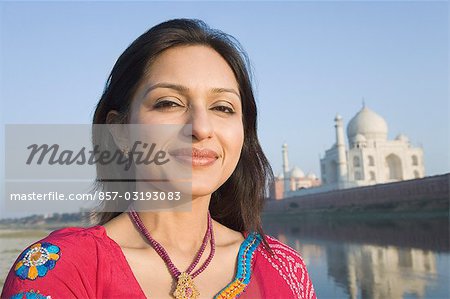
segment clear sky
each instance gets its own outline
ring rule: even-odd
[[[135,38],[154,25],[168,19],[182,17],[203,19],[212,27],[235,36],[246,50],[252,63],[259,111],[259,138],[276,174],[281,171],[281,144],[288,143],[291,166],[296,165],[305,171],[320,174],[319,157],[335,142],[334,117],[338,112],[344,119],[344,126],[360,110],[364,96],[366,106],[384,117],[388,124],[390,140],[400,133],[406,133],[413,145],[423,145],[426,176],[450,172],[449,78],[449,6],[447,1],[437,2],[424,1],[406,2],[381,1],[275,2],[12,2],[1,2],[1,59],[0,90],[2,123],[89,123],[109,72],[118,57]],[[3,148],[3,129],[0,133]]]

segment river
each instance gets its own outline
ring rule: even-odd
[[[335,218],[331,217],[283,220],[272,219],[264,222],[265,231],[299,251],[307,265],[318,298],[383,299],[420,298],[431,298],[446,299],[450,298],[449,286],[450,278],[449,222],[447,217],[391,217],[386,218],[372,217]]]

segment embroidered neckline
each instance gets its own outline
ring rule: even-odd
[[[233,280],[229,283],[212,298],[222,299],[229,298],[231,299],[239,296],[243,292],[250,281],[252,268],[251,269],[254,253],[261,241],[261,236],[256,232],[246,233],[248,232],[243,232],[245,239],[241,244],[239,250],[237,263],[238,267]],[[120,256],[127,265],[128,270],[144,298],[147,298],[131,268],[119,244],[117,243],[107,235],[106,230],[102,225],[98,225],[95,227],[100,227],[102,230],[105,237],[117,247],[120,253]]]
[[[257,232],[253,232],[248,235],[241,245],[239,251],[238,256],[237,271],[234,279],[217,294],[213,299],[237,298],[243,292],[250,281],[252,268],[252,260],[256,249],[261,242],[261,238]]]

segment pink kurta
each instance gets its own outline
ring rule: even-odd
[[[103,226],[94,226],[87,228],[70,227],[55,231],[40,241],[35,243],[23,251],[14,264],[8,275],[0,298],[53,298],[146,298],[130,268],[121,249],[117,243],[108,237]],[[274,253],[273,257],[263,248],[260,235],[256,233],[244,233],[245,239],[241,245],[238,256],[238,265],[234,279],[213,298],[268,298],[272,299],[305,298],[316,298],[313,286],[308,275],[304,262],[298,253],[288,246],[269,236],[268,241]]]

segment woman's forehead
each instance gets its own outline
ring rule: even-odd
[[[181,46],[168,49],[163,52],[151,63],[147,72],[147,83],[156,84],[162,82],[168,82],[185,86],[192,89],[199,88],[233,88],[237,89],[238,84],[232,70],[226,61],[220,54],[210,47],[199,45]]]

